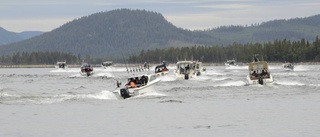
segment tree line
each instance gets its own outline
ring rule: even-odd
[[[158,63],[164,60],[170,62],[176,62],[179,60],[200,60],[209,63],[222,63],[229,59],[235,59],[239,62],[251,62],[254,54],[260,54],[264,60],[271,62],[319,62],[320,60],[320,43],[318,35],[314,41],[310,42],[303,39],[296,41],[292,41],[284,39],[280,40],[274,40],[273,42],[261,43],[253,43],[241,44],[237,43],[227,46],[219,46],[197,45],[189,47],[173,47],[165,49],[143,50],[139,54],[130,56],[126,59],[126,57],[114,58],[111,60],[121,63],[125,62],[130,63],[141,63],[145,62],[154,63]],[[93,58],[88,55],[82,58],[80,54],[76,55],[56,51],[54,52],[18,52],[11,55],[2,55],[0,58],[0,64],[26,64],[30,65],[39,64],[54,64],[58,61],[65,61],[69,64],[80,64],[84,61],[93,64],[99,64],[106,60],[110,60],[111,59]]]
[[[224,62],[229,59],[235,59],[239,62],[251,62],[254,54],[260,54],[264,60],[271,62],[320,62],[320,42],[318,37],[312,42],[307,41],[304,39],[293,41],[284,39],[280,40],[274,40],[273,42],[261,43],[251,43],[243,44],[235,43],[231,45],[227,46],[217,46],[197,45],[190,47],[173,47],[165,49],[146,50],[142,50],[139,55],[130,56],[128,60],[131,62],[142,62],[146,61],[149,62],[158,63],[164,60],[170,62],[175,62],[179,60],[189,60],[193,59],[196,60],[200,60],[204,62],[210,62],[219,63]]]
[[[41,64],[54,64],[58,62],[56,61],[65,61],[69,64],[76,64],[81,62],[81,57],[79,54],[78,56],[70,54],[71,53],[52,52],[30,52],[32,53],[24,52],[18,52],[11,55],[7,55],[7,56],[2,55],[0,58],[0,64],[9,64],[14,65],[21,64],[25,65],[26,64],[30,65]]]
[[[84,56],[79,55],[81,54],[76,55],[69,53],[65,53],[56,51],[52,52],[44,52],[38,51],[40,52],[30,52],[32,53],[26,52],[20,52],[14,53],[11,55],[2,55],[0,58],[0,65],[49,65],[56,64],[59,60],[59,62],[63,62],[66,61],[67,64],[76,64],[80,65],[84,62],[92,64],[100,64],[105,61],[111,59],[99,58],[94,58],[88,55]]]

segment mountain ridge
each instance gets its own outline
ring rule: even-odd
[[[118,9],[116,10],[96,13],[76,19],[65,24],[60,27],[53,30],[20,42],[5,45],[0,47],[0,54],[4,55],[11,54],[17,51],[21,52],[44,51],[61,51],[74,54],[79,54],[83,56],[110,58],[114,57],[117,58],[127,55],[137,54],[142,50],[150,50],[158,48],[178,47],[198,45],[228,45],[233,43],[266,42],[286,38],[289,40],[303,39],[312,40],[318,35],[319,30],[320,15],[317,15],[304,18],[299,18],[287,20],[277,20],[265,22],[258,25],[246,26],[223,26],[214,29],[203,31],[192,31],[180,28],[175,26],[164,18],[162,14],[156,12],[143,10]]]
[[[20,33],[16,32],[12,32],[5,29],[1,27],[0,28],[0,46],[3,45],[12,43],[20,41],[31,38],[35,36],[37,36],[42,34],[45,32],[37,31],[28,31],[18,32]]]

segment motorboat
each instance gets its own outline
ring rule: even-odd
[[[188,80],[188,79],[197,77],[199,73],[196,69],[196,63],[193,61],[178,61],[177,64],[175,71],[175,74],[178,79],[183,79]]]
[[[81,67],[80,66],[81,71],[80,69],[80,74],[83,76],[90,76],[94,73],[93,68],[90,64],[86,63],[83,63]]]
[[[236,63],[237,62],[233,59],[234,60],[227,60],[227,62],[225,62],[225,66],[228,67],[233,66],[237,66]]]
[[[282,69],[286,71],[293,71],[294,69],[294,65],[291,63],[285,63],[282,65]]]
[[[161,76],[166,75],[169,73],[169,68],[168,70],[167,65],[165,61],[162,61],[164,62],[160,65],[157,65],[155,68],[155,73],[157,76]]]
[[[113,92],[116,96],[124,99],[139,95],[149,92],[153,90],[152,86],[160,81],[155,74],[151,74],[147,75],[143,75],[135,76],[128,77],[128,81],[123,88],[118,89]],[[119,87],[120,85],[117,80],[117,86]]]
[[[56,69],[59,70],[68,70],[69,69],[66,63],[67,62],[57,62],[55,66]]]
[[[249,84],[256,84],[265,85],[265,84],[273,82],[273,78],[271,74],[270,73],[268,65],[269,64],[265,61],[259,61],[259,60],[255,55],[254,59],[255,58],[253,62],[249,63],[248,67],[248,71],[247,80]]]
[[[202,62],[198,61],[194,61],[195,71],[197,72],[195,72],[197,76],[201,75],[202,73],[206,71],[206,70],[204,67],[203,69]]]
[[[112,63],[113,65],[112,61],[106,61],[101,64],[101,65],[103,69],[106,69],[112,67]]]

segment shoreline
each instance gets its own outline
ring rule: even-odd
[[[40,65],[0,65],[0,68],[55,68],[55,65],[44,65],[38,64]],[[320,62],[300,62],[298,63],[292,63],[295,65],[320,65]],[[224,63],[203,63],[203,66],[212,66],[210,65],[217,66],[224,66]],[[268,62],[269,65],[281,65],[285,63],[279,62]],[[68,65],[69,68],[78,68],[82,65]],[[249,64],[247,63],[238,62],[237,64],[240,66],[246,66]],[[114,67],[123,67],[126,65],[124,64],[113,64]],[[138,64],[129,64],[129,66],[135,66]],[[93,67],[101,67],[98,65],[93,65]],[[157,64],[150,64],[150,66],[159,65]],[[170,63],[168,64],[171,66],[176,64]]]

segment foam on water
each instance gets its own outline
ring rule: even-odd
[[[147,92],[143,94],[137,96],[131,97],[132,99],[137,98],[142,98],[157,97],[164,97],[168,95],[154,91],[150,91],[152,92]]]
[[[244,86],[247,84],[243,81],[228,81],[228,82],[216,85],[219,86],[223,87],[236,86]]]
[[[162,81],[173,81],[177,80],[176,77],[167,75],[163,75],[165,76],[159,76],[158,78]]]
[[[106,90],[97,93],[87,94],[69,94],[49,95],[25,95],[9,94],[5,92],[0,92],[0,102],[4,103],[13,104],[29,104],[27,103],[36,104],[50,104],[68,101],[73,101],[89,99],[106,100],[114,100],[118,98],[111,92]]]
[[[307,66],[303,66],[299,65],[294,67],[294,71],[307,71],[312,70]]]
[[[81,70],[79,69],[80,70],[76,69],[69,69],[65,70],[59,69],[55,69],[57,70],[52,70],[49,72],[54,73],[68,73],[72,72],[73,73],[78,72]]]
[[[113,74],[109,73],[101,73],[103,72],[99,73],[93,76],[104,77],[110,77],[108,78],[112,77],[115,77]]]
[[[209,71],[208,72],[207,70],[206,75],[225,75],[227,74],[223,73],[216,72],[212,70]]]
[[[222,77],[220,78],[212,78],[211,81],[223,81],[228,79],[230,79],[226,77]]]
[[[231,66],[224,68],[226,69],[230,70],[229,69],[233,70],[233,69],[237,70],[248,69],[248,66]]]
[[[281,85],[294,86],[304,86],[305,84],[299,82],[293,81],[275,81],[275,83]]]

